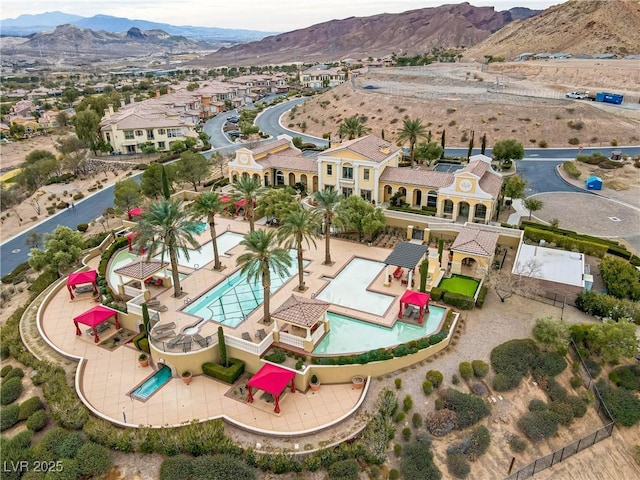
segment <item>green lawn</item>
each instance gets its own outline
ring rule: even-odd
[[[477,288],[480,283],[476,280],[469,277],[453,275],[451,278],[443,279],[438,286],[440,288],[447,291],[464,295],[471,297],[474,297]]]

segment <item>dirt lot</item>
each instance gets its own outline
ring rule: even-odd
[[[403,69],[370,69],[369,73],[315,97],[302,106],[295,115],[285,115],[283,122],[292,129],[300,129],[300,125],[306,125],[305,133],[321,136],[327,132],[336,137],[338,126],[344,118],[354,115],[366,116],[371,133],[393,141],[401,127],[403,118],[420,118],[427,126],[435,141],[439,141],[442,130],[446,130],[446,145],[466,147],[472,131],[475,131],[475,146],[479,148],[481,135],[486,134],[488,147],[500,139],[515,138],[527,148],[545,144],[549,147],[571,147],[570,141],[585,146],[636,145],[640,142],[640,109],[633,105],[628,109],[586,101],[565,99],[565,92],[576,89],[574,68],[567,67],[568,81],[560,82],[563,66],[541,72],[527,68],[525,63],[515,64],[445,64]],[[622,61],[618,68],[628,72],[628,76],[637,76],[638,66]],[[594,64],[592,76],[599,75],[607,76],[607,70]],[[627,99],[634,103],[634,96]]]

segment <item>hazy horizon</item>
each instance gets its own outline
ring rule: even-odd
[[[312,25],[332,20],[356,16],[363,17],[384,13],[399,13],[410,10],[466,2],[453,0],[397,0],[392,3],[380,0],[354,0],[347,2],[328,0],[321,2],[281,0],[277,2],[266,0],[258,4],[253,0],[238,0],[232,5],[223,7],[221,3],[213,2],[204,4],[197,0],[183,0],[178,7],[175,1],[163,0],[141,0],[134,2],[127,0],[113,0],[108,2],[100,0],[82,0],[54,1],[33,0],[25,4],[14,2],[2,2],[0,13],[2,19],[14,19],[24,14],[39,14],[56,11],[87,17],[91,17],[99,14],[168,24],[176,26],[193,26],[285,32],[308,27]],[[542,10],[566,0],[478,0],[467,2],[476,7],[493,6],[498,12],[516,7],[523,7]]]

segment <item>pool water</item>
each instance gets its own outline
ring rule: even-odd
[[[330,323],[330,331],[313,350],[313,354],[350,354],[390,347],[436,334],[447,310],[436,306],[429,306],[429,313],[425,315],[423,325],[414,325],[397,320],[392,329],[330,312],[326,312]]]
[[[204,222],[196,222],[194,228],[189,232],[193,234],[193,235],[197,235],[201,233],[207,228],[208,224]]]
[[[172,377],[171,370],[168,366],[164,366],[129,393],[130,396],[139,400],[145,401],[167,383]]]
[[[356,257],[351,260],[338,274],[335,278],[329,280],[329,284],[316,296],[317,299],[334,304],[382,316],[395,300],[394,296],[368,291],[367,288],[380,273],[386,265],[381,262]]]
[[[199,250],[188,249],[189,257],[188,261],[181,250],[177,250],[177,261],[179,265],[195,269],[200,268],[213,261],[214,258],[212,240],[201,246]],[[243,240],[244,236],[234,232],[225,232],[216,237],[219,253],[224,256],[224,253],[238,245]],[[162,258],[160,253],[153,258],[158,259]],[[165,252],[165,260],[168,259],[168,252]]]
[[[236,327],[254,310],[263,303],[263,288],[261,282],[249,283],[245,275],[238,270],[212,289],[185,307],[183,312],[225,325],[232,327]],[[283,279],[271,271],[271,284],[270,291],[272,295],[276,292],[288,281],[297,274],[297,263],[295,259],[295,251],[291,251],[292,262]]]

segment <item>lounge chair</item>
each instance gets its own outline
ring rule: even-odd
[[[267,334],[265,330],[261,328],[262,329],[258,329],[257,333],[257,337],[261,342],[267,335]]]
[[[158,333],[158,332],[170,329],[174,329],[176,326],[175,322],[171,322],[167,324],[163,324],[155,327],[155,332]]]
[[[243,339],[247,341],[252,342],[252,340],[251,335],[247,332],[243,332],[241,336],[242,338]]]
[[[193,340],[191,335],[186,335],[188,336],[185,336],[181,344],[183,352],[188,352],[191,350],[192,344],[192,340]]]
[[[169,347],[175,347],[181,343],[184,340],[185,336],[184,334],[178,334],[178,335],[168,342],[167,345]]]
[[[111,328],[112,324],[110,322],[106,321],[97,325],[96,329],[98,334],[99,334]],[[89,336],[93,336],[94,334],[93,328],[89,328],[88,330],[87,328],[86,334]]]
[[[153,340],[157,342],[160,342],[168,338],[174,337],[175,335],[175,331],[173,330],[164,330],[159,332],[155,335],[151,335]]]
[[[193,340],[194,340],[203,348],[207,347],[208,345],[208,343],[206,339],[199,334],[197,333],[193,335]]]

